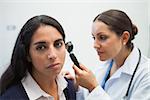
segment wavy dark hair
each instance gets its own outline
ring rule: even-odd
[[[13,50],[10,64],[6,70],[2,75],[0,81],[0,94],[4,93],[11,85],[19,83],[26,75],[27,71],[32,72],[32,63],[27,60],[27,57],[29,53],[29,48],[31,40],[32,37],[36,30],[42,25],[49,25],[54,27],[59,31],[63,38],[64,43],[65,41],[65,34],[63,29],[59,22],[55,19],[49,16],[45,15],[38,15],[40,16],[35,16],[30,19],[25,23],[20,32],[18,36]]]
[[[115,32],[117,35],[117,36],[121,36],[122,35],[124,31],[128,31],[130,33],[130,37],[127,43],[127,48],[132,48],[133,46],[132,40],[133,40],[135,36],[138,32],[138,28],[133,24],[132,23],[132,22],[128,15],[124,12],[120,10],[115,9],[111,9],[109,10],[108,10],[104,12],[103,12],[95,17],[93,21],[93,22],[97,21],[101,21],[105,23],[107,26],[108,24],[108,26],[110,30]]]

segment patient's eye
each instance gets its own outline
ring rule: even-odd
[[[57,40],[54,42],[54,47],[57,48],[61,48],[63,44],[63,40],[61,39]]]
[[[36,50],[41,51],[45,50],[46,48],[46,46],[44,45],[38,45],[36,48]]]

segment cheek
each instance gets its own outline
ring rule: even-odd
[[[114,42],[110,42],[109,45],[108,50],[107,48],[108,53],[111,57],[115,57],[120,51],[122,47],[121,41],[112,41]]]
[[[119,52],[122,47],[121,41],[119,40],[113,40],[109,41],[107,43],[103,44],[103,46],[105,49],[106,52],[107,50],[108,55],[112,56],[116,54],[118,52]]]
[[[62,50],[62,51],[58,53],[60,54],[58,54],[60,59],[63,64],[64,64],[65,59],[66,55],[66,50]]]
[[[45,60],[43,56],[32,56],[32,62],[38,64],[39,64]]]
[[[34,64],[32,65],[36,67],[39,66],[43,66],[43,64],[45,61],[45,56],[44,55],[40,55],[35,52],[31,52],[30,55],[32,64]]]

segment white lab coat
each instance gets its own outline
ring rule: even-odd
[[[143,55],[141,56],[141,60],[135,75],[130,88],[128,97],[125,99],[124,97],[126,93],[131,77],[136,66],[138,62],[139,56],[139,52],[137,48],[135,46],[132,51],[125,61],[123,65],[106,81],[104,90],[101,86],[101,84],[105,75],[107,69],[110,63],[110,61],[107,61],[104,65],[104,66],[96,70],[98,71],[94,72],[96,73],[96,77],[99,83],[99,87],[98,85],[92,92],[87,94],[87,90],[80,89],[78,92],[81,96],[77,96],[80,97],[76,99],[80,100],[83,100],[83,94],[82,94],[84,91],[84,99],[87,100],[150,100],[150,59],[149,59]]]

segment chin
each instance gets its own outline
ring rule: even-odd
[[[108,59],[104,57],[99,57],[99,60],[102,61],[106,61]]]
[[[55,73],[58,75],[59,73],[60,75],[61,69],[57,70],[56,71]]]

